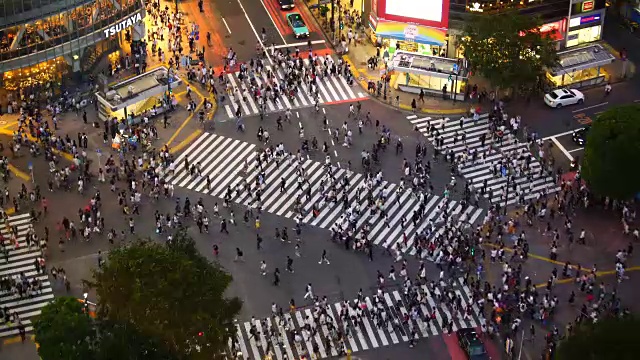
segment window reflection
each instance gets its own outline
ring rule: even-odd
[[[45,49],[49,47],[81,37],[107,25],[116,22],[134,11],[143,7],[142,0],[97,0],[90,4],[82,5],[70,10],[20,26],[0,30],[0,58],[4,59],[24,55]],[[0,13],[8,14],[31,10],[35,6],[42,6],[51,2],[51,0],[38,0],[36,5],[30,0],[24,0],[19,4],[13,1],[0,1]]]

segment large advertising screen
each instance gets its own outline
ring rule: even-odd
[[[378,6],[377,13],[379,17],[388,20],[410,23],[414,23],[422,25],[440,28],[448,28],[449,6],[449,0],[378,0]]]

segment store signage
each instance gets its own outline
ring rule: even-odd
[[[418,27],[415,25],[408,24],[404,29],[404,36],[406,40],[413,40],[418,36],[419,32]]]
[[[473,3],[469,7],[469,11],[474,12],[483,12],[483,9],[481,8],[481,4],[477,2]]]
[[[602,16],[598,15],[593,15],[591,16],[586,16],[574,18],[571,19],[569,25],[570,28],[593,23],[600,22]]]
[[[114,35],[132,26],[141,21],[143,17],[141,13],[137,13],[111,26],[104,30],[105,37],[109,37]]]
[[[591,11],[595,8],[595,1],[593,0],[588,0],[590,1],[586,1],[582,2],[582,12],[586,12]]]

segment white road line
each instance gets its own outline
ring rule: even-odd
[[[584,148],[575,148],[577,149],[568,150],[569,153],[571,153],[579,151],[584,150]]]
[[[546,140],[558,137],[560,137],[571,134],[576,131],[583,128],[579,128],[577,129],[576,129],[568,131],[561,133],[556,134],[542,138],[542,140]]]
[[[262,5],[272,22],[278,34],[281,38],[282,42],[286,45],[287,43],[285,39],[281,33],[280,32],[273,18],[270,13],[266,7],[265,2],[264,4],[263,0],[260,0],[260,1]]]
[[[272,47],[276,49],[291,47],[297,47],[304,46],[308,45],[308,42],[303,42],[287,44],[285,41],[285,45],[279,45]],[[311,41],[312,46],[313,45],[318,44],[323,44],[327,41],[323,40],[313,40],[315,41]]]
[[[222,19],[222,20],[226,28],[230,35],[232,33],[225,19],[224,18],[223,16]]]
[[[636,100],[633,101],[635,102],[640,102],[640,99]]]
[[[561,152],[563,152],[566,157],[571,161],[575,160],[574,159],[573,157],[561,143],[554,137],[551,138],[551,139]]]
[[[584,108],[572,111],[572,113],[577,113],[590,109],[597,107],[603,106],[608,104],[608,102],[604,102],[599,104],[594,105]]]
[[[245,9],[240,0],[237,0],[249,24],[253,31],[255,36],[262,48],[266,49],[252,22],[251,21]],[[273,63],[268,51],[265,51],[265,55],[266,55],[270,63],[274,64]]]

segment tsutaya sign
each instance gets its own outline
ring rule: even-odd
[[[124,30],[125,29],[130,27],[141,21],[143,17],[141,13],[139,12],[111,26],[104,30],[105,37],[112,36]]]

